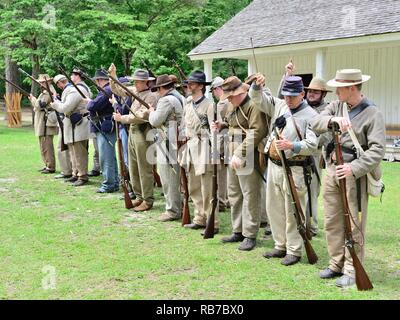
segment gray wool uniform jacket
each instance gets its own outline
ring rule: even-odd
[[[256,106],[264,113],[271,117],[271,130],[274,130],[274,124],[276,119],[281,116],[284,115],[286,119],[286,125],[281,134],[290,141],[295,143],[295,147],[294,150],[285,150],[285,154],[288,160],[289,159],[299,155],[304,156],[314,155],[316,153],[318,146],[318,139],[316,135],[309,125],[310,120],[316,116],[317,112],[314,110],[304,101],[302,106],[296,111],[292,112],[289,108],[284,100],[272,96],[263,91],[257,85],[252,85],[249,92],[250,97],[254,100]],[[265,148],[265,153],[267,153],[272,142],[275,138],[275,133],[271,131]],[[301,142],[296,130],[295,123],[300,133],[302,138]]]
[[[353,175],[357,178],[364,176],[371,171],[377,180],[381,177],[379,165],[384,156],[386,140],[385,131],[385,125],[383,115],[377,107],[371,102],[364,98],[358,106],[354,106],[349,112],[353,130],[361,146],[365,149],[365,153],[356,159],[351,155],[347,153],[343,153],[344,161],[351,164]],[[343,107],[348,108],[347,104],[338,101],[334,101],[327,106],[324,110],[313,119],[311,124],[314,131],[320,134],[330,131],[330,122],[333,117],[343,117]],[[352,149],[354,145],[348,133],[341,134],[341,145],[347,148]],[[362,110],[364,103],[370,104]]]
[[[77,113],[84,114],[88,112],[86,108],[87,103],[78,92],[73,85],[69,84],[65,88],[62,94],[61,101],[56,101],[50,105],[54,109],[61,113],[65,113],[65,117],[63,121],[64,129],[64,139],[66,144],[71,144],[74,142],[84,141],[89,139],[90,130],[89,129],[89,121],[87,117],[83,117],[81,122],[75,126],[74,132],[74,136],[73,138],[72,124],[69,118],[73,113]],[[81,90],[83,94],[89,98],[91,97],[91,91],[83,85],[79,85],[79,89]]]

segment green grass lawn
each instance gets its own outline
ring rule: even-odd
[[[221,244],[220,239],[231,232],[229,212],[221,213],[222,232],[213,239],[203,240],[199,231],[187,230],[181,227],[180,222],[159,223],[156,219],[165,207],[159,189],[156,190],[155,210],[140,215],[125,209],[119,194],[100,195],[95,193],[100,183],[100,177],[91,180],[90,185],[77,189],[50,176],[39,174],[36,170],[42,167],[37,140],[34,136],[32,128],[27,126],[19,129],[7,129],[3,122],[0,129],[0,299],[400,299],[400,259],[399,238],[400,164],[384,163],[386,190],[382,205],[378,199],[370,199],[367,230],[365,267],[375,287],[371,292],[359,292],[354,288],[343,290],[336,287],[335,280],[321,281],[318,277],[318,272],[327,266],[328,258],[323,231],[312,243],[320,259],[316,266],[309,265],[304,253],[302,262],[292,267],[281,266],[279,259],[265,260],[261,254],[272,247],[272,240],[259,240],[256,249],[250,252],[237,251],[237,244]],[[49,267],[55,270],[55,288],[50,288],[42,285],[49,275],[44,271]]]

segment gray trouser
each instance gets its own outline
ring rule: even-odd
[[[58,158],[60,165],[60,170],[62,174],[67,175],[72,175],[72,164],[70,156],[70,151],[69,149],[62,151],[61,150],[61,141],[62,137],[60,132],[59,137],[57,151]]]
[[[99,155],[99,150],[97,141],[97,137],[93,137],[92,141],[94,149],[93,162],[93,168],[92,170],[100,172],[101,171]]]
[[[174,218],[180,218],[181,214],[182,201],[181,197],[180,188],[180,169],[178,164],[173,165],[175,173],[169,165],[165,164],[158,164],[159,171],[164,195],[166,204],[166,211]]]
[[[243,175],[237,175],[236,169],[228,168],[228,195],[231,208],[231,216],[233,231],[235,233],[242,233],[244,237],[256,239],[259,230],[261,210],[261,188],[262,180],[258,172],[254,169],[251,174]]]

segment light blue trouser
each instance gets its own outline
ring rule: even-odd
[[[101,188],[107,190],[107,191],[114,190],[119,188],[118,167],[115,153],[115,149],[116,137],[115,132],[109,133],[105,133],[104,136],[98,132],[96,134],[99,151],[100,163],[101,171],[102,169],[103,180]],[[107,142],[111,142],[112,146]],[[106,136],[107,140],[103,137]]]

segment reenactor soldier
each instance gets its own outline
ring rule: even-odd
[[[181,166],[183,166],[188,174],[188,184],[189,193],[195,208],[195,215],[192,223],[183,226],[191,229],[200,229],[205,228],[208,218],[211,214],[212,208],[211,202],[212,198],[212,176],[211,153],[210,125],[213,121],[214,117],[214,105],[212,101],[205,97],[206,86],[212,84],[206,80],[206,75],[201,71],[196,70],[190,74],[187,80],[187,84],[191,95],[187,100],[187,104],[184,108],[183,124],[185,135],[187,139],[187,143],[180,149],[179,160]],[[215,215],[215,233],[219,233],[219,222],[218,215]]]
[[[177,220],[181,217],[182,202],[180,190],[180,169],[177,161],[177,157],[179,129],[181,123],[183,112],[183,107],[186,103],[186,99],[175,89],[175,85],[170,76],[165,74],[158,77],[155,85],[152,89],[158,91],[160,98],[158,101],[156,109],[152,108],[150,110],[149,121],[152,126],[158,129],[157,138],[157,161],[164,195],[166,203],[166,211],[159,217],[159,221],[163,222]]]
[[[219,150],[221,157],[221,164],[218,177],[218,185],[219,207],[219,211],[225,211],[225,208],[230,207],[229,204],[227,190],[227,164],[224,160],[225,150],[225,141],[228,136],[226,130],[219,133]],[[221,119],[225,119],[226,115],[233,110],[233,107],[228,100],[229,99],[224,100],[220,99],[223,94],[222,86],[224,82],[224,79],[220,77],[216,77],[213,81],[210,87],[210,91],[213,95],[218,101],[217,106],[217,110]]]
[[[73,183],[74,186],[82,186],[88,182],[88,150],[89,128],[89,121],[87,117],[89,114],[86,108],[86,100],[81,96],[73,85],[62,75],[58,75],[54,78],[54,82],[62,91],[61,101],[57,99],[50,106],[57,111],[66,115],[63,121],[64,129],[64,139],[68,147],[70,153],[72,164],[72,177],[66,180]],[[86,97],[90,97],[90,93],[84,86],[80,86],[80,89]]]
[[[304,99],[305,94],[302,79],[298,77],[286,77],[282,90],[283,100],[262,92],[261,87],[265,82],[265,77],[259,74],[250,91],[250,95],[255,101],[260,110],[271,117],[272,130],[265,148],[268,156],[267,203],[267,211],[275,246],[273,250],[264,254],[265,258],[284,258],[280,263],[287,266],[298,263],[301,259],[303,240],[298,231],[297,224],[294,214],[294,208],[290,191],[280,155],[280,151],[284,152],[291,168],[301,206],[305,212],[307,200],[307,191],[304,170],[309,164],[306,158],[316,152],[318,140],[315,134],[309,127],[309,120],[317,114],[307,103]],[[284,124],[277,137],[274,131],[278,120]]]
[[[116,136],[113,115],[114,110],[109,100],[112,95],[107,72],[105,70],[99,69],[92,80],[96,82],[97,86],[103,89],[104,91],[100,91],[94,100],[90,100],[87,107],[92,120],[91,127],[91,132],[96,134],[96,144],[98,145],[99,153],[100,167],[102,171],[103,179],[102,185],[97,191],[97,193],[111,193],[119,190],[118,168],[115,151]]]
[[[148,120],[149,113],[146,107],[141,105],[136,99],[131,106],[132,114],[122,116],[118,113],[114,113],[114,119],[123,124],[130,124],[130,129],[128,141],[129,145],[128,153],[129,163],[129,171],[132,185],[136,198],[133,202],[134,207],[134,211],[140,212],[149,210],[153,207],[154,197],[154,185],[153,166],[147,158],[147,151],[153,142],[147,140],[147,133],[151,130],[151,126]],[[157,94],[151,92],[147,82],[155,79],[150,77],[148,71],[137,68],[132,77],[127,78],[135,82],[135,86],[128,89],[134,93],[151,106],[156,106],[157,100]],[[127,93],[110,78],[110,85],[113,93],[121,97],[128,97]],[[110,76],[117,78],[115,65],[113,63],[109,69]]]
[[[318,225],[318,200],[320,193],[320,188],[322,181],[322,170],[325,166],[323,151],[324,147],[327,145],[330,135],[324,134],[319,136],[319,140],[317,152],[314,155],[314,162],[315,164],[310,186],[309,203],[307,206],[307,216],[312,217],[311,230],[312,236],[317,236],[319,228]],[[320,114],[328,104],[325,100],[327,93],[332,91],[328,90],[325,80],[318,77],[314,77],[308,87],[304,87],[307,91],[306,96],[307,103],[316,111]]]
[[[266,116],[259,111],[260,107],[257,107],[255,100],[251,99],[248,94],[249,85],[242,83],[235,75],[226,79],[222,86],[223,93],[221,100],[228,99],[234,109],[226,115],[226,123],[214,122],[213,129],[219,131],[224,128],[229,128],[229,145],[230,165],[228,172],[228,195],[231,208],[231,214],[233,233],[231,236],[223,238],[222,242],[226,243],[233,242],[242,242],[237,249],[247,251],[252,250],[256,245],[256,238],[260,227],[263,171],[260,167],[260,157],[265,155],[259,153],[258,147],[267,133],[267,127]]]
[[[101,174],[99,155],[99,151],[96,134],[92,132],[90,133],[90,137],[92,140],[92,144],[94,149],[93,162],[93,169],[87,173],[89,177],[95,176],[99,176]],[[93,97],[92,96],[92,93],[90,89],[83,80],[82,77],[82,72],[79,68],[74,68],[71,74],[71,80],[74,84],[85,87],[85,90],[89,92],[89,98]]]
[[[338,180],[346,179],[347,198],[352,218],[351,226],[353,237],[356,243],[364,243],[368,204],[367,179],[367,174],[371,173],[373,178],[377,180],[381,179],[381,171],[379,165],[385,154],[385,125],[383,115],[373,102],[362,94],[362,84],[369,80],[371,76],[363,75],[359,69],[345,69],[337,71],[335,79],[328,81],[329,87],[335,87],[338,100],[331,103],[318,115],[312,120],[312,128],[319,134],[328,132],[335,122],[340,126],[341,136],[340,143],[343,154],[344,165],[335,165],[336,157],[332,147],[328,146],[326,151],[327,161],[327,172],[324,189],[324,204],[326,237],[330,262],[328,268],[319,273],[321,278],[326,279],[341,276],[335,284],[340,287],[347,287],[355,284],[355,273],[352,258],[345,246],[344,213],[343,205]],[[355,247],[357,255],[362,263],[364,255],[364,245]],[[363,150],[358,149],[358,144]]]
[[[40,150],[42,159],[45,167],[39,171],[44,174],[54,173],[56,168],[55,151],[54,153],[53,137],[58,134],[57,120],[57,116],[54,110],[49,110],[48,107],[51,102],[50,94],[52,95],[57,93],[51,83],[53,79],[46,74],[40,74],[37,81],[44,85],[46,81],[49,83],[51,93],[48,92],[41,87],[42,93],[36,98],[32,95],[28,96],[33,107],[34,113],[34,128],[35,134],[39,139]]]

